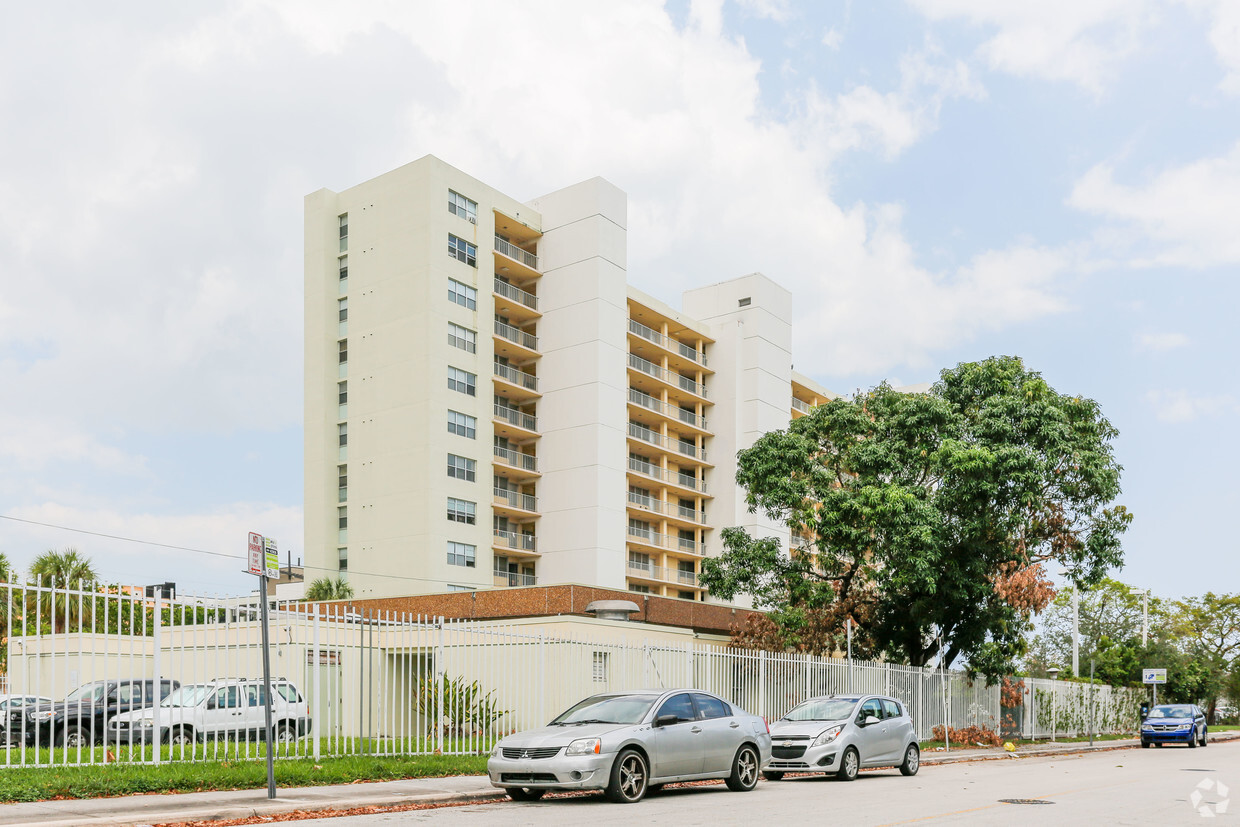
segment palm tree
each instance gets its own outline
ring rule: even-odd
[[[352,598],[354,594],[353,588],[342,576],[335,579],[324,577],[312,581],[308,586],[303,600],[310,601],[343,600]]]
[[[71,546],[61,551],[49,550],[39,555],[30,566],[31,579],[58,590],[53,605],[51,600],[40,600],[46,613],[50,611],[53,631],[63,630],[67,619],[70,627],[82,620],[79,609],[84,607],[88,613],[93,600],[67,599],[64,589],[84,589],[98,578],[90,560]]]

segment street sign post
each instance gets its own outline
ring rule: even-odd
[[[248,572],[259,577],[259,593],[260,608],[265,721],[264,740],[266,750],[268,789],[268,798],[273,800],[276,796],[274,768],[272,717],[272,693],[269,650],[269,618],[268,579],[272,577],[279,578],[279,565],[277,545],[274,539],[251,532],[248,536]]]
[[[1143,668],[1143,683],[1152,686],[1153,696],[1153,705],[1157,704],[1157,685],[1167,683],[1167,670],[1164,668]]]

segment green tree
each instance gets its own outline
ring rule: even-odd
[[[942,647],[948,663],[963,657],[975,671],[992,676],[1007,672],[1024,649],[1031,616],[1045,607],[1054,594],[1046,575],[1046,565],[1067,568],[1074,583],[1093,585],[1122,560],[1120,538],[1132,518],[1122,506],[1111,505],[1120,492],[1120,470],[1110,445],[1117,433],[1093,400],[1058,393],[1015,357],[997,357],[943,371],[928,394],[903,394],[884,384],[852,399],[835,399],[790,424],[787,430],[767,433],[738,455],[737,483],[745,488],[750,509],[782,521],[805,542],[787,555],[772,538],[754,538],[738,528],[723,531],[724,555],[703,562],[702,582],[720,599],[749,592],[757,608],[769,610],[789,646],[811,648],[801,634],[824,617],[839,630],[844,617],[853,617],[863,638],[878,651],[918,666],[934,661]],[[828,646],[838,648],[838,632]]]
[[[353,587],[342,577],[333,578],[323,577],[315,580],[308,584],[303,600],[310,601],[344,600],[352,598],[354,594]]]
[[[1096,658],[1104,640],[1111,656],[1117,655],[1116,647],[1139,641],[1143,619],[1142,598],[1133,594],[1129,586],[1111,578],[1104,578],[1092,588],[1081,590],[1078,602],[1078,645],[1081,673],[1087,676],[1090,658]],[[1040,616],[1037,635],[1032,640],[1026,662],[1058,667],[1065,676],[1070,673],[1072,658],[1073,595],[1071,588],[1061,591]],[[1152,627],[1159,624],[1162,611],[1162,601],[1151,597],[1148,613]]]
[[[1219,697],[1223,693],[1229,674],[1240,658],[1240,594],[1217,594],[1208,592],[1201,596],[1173,602],[1169,608],[1167,622],[1169,632],[1179,643],[1180,648],[1191,657],[1196,669],[1205,676],[1200,680],[1201,694],[1195,699],[1208,708],[1208,713],[1213,716]]]
[[[53,631],[63,631],[73,628],[84,620],[83,613],[89,611],[94,600],[66,596],[65,590],[83,590],[95,583],[97,576],[89,558],[81,554],[74,548],[69,547],[61,551],[49,550],[36,557],[30,568],[31,579],[43,586],[55,590],[54,600],[45,593],[39,593],[34,598],[40,618],[49,622]],[[28,593],[27,602],[32,598]]]

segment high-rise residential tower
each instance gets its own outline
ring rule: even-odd
[[[340,570],[361,597],[556,583],[577,583],[698,600],[709,599],[697,582],[702,558],[720,553],[719,528],[737,525],[788,541],[787,528],[748,512],[734,478],[736,451],[834,395],[791,369],[791,294],[758,273],[688,291],[679,312],[627,284],[627,196],[604,179],[595,178],[522,203],[429,156],[341,192],[317,191],[305,202],[305,552],[308,580]]]

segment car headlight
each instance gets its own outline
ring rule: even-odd
[[[54,710],[41,710],[30,713],[29,718],[35,721],[45,721],[50,719],[54,716],[55,712]]]
[[[154,728],[154,723],[153,719],[142,719],[137,725],[143,728]]]
[[[843,730],[842,724],[830,728],[819,734],[816,739],[812,742],[811,747],[815,747],[825,745],[831,743]]]
[[[498,757],[501,755],[502,749],[501,745],[497,742],[490,752],[490,757]]]
[[[1153,725],[1149,724],[1143,724],[1142,727],[1142,731],[1153,731],[1154,729]]]
[[[1184,723],[1180,724],[1176,727],[1180,730],[1187,730],[1193,727],[1191,723]]]
[[[588,739],[581,739],[571,742],[567,748],[565,754],[569,756],[593,754],[601,754],[601,739],[597,738],[590,738]]]

